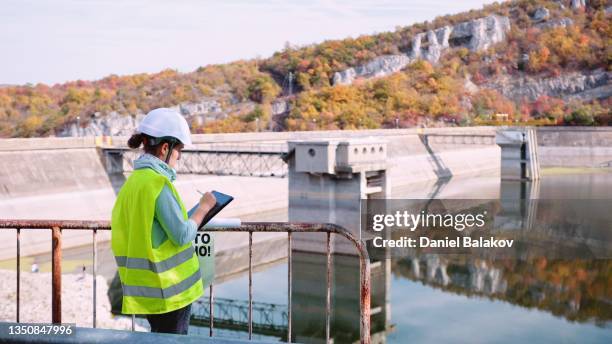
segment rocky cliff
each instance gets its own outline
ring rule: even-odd
[[[486,50],[493,45],[504,41],[506,34],[510,29],[510,20],[506,17],[491,15],[486,17],[460,23],[453,26],[446,26],[418,34],[412,39],[410,51],[404,55],[388,55],[380,56],[363,65],[351,68],[335,73],[333,79],[333,85],[345,85],[353,83],[357,78],[383,77],[399,71],[419,58],[436,64],[446,49],[462,47],[474,52]],[[530,75],[519,76],[506,74],[477,87],[470,80],[468,91],[473,94],[480,88],[493,88],[509,99],[516,101],[528,100],[532,101],[543,95],[561,98],[588,101],[612,97],[611,73],[601,70],[594,71],[571,72],[552,77],[542,77]],[[574,21],[567,17],[552,18],[550,10],[545,7],[539,7],[530,15],[533,27],[542,30],[548,30],[559,27],[568,27],[574,25]],[[573,0],[568,4],[572,10],[584,10],[586,5],[584,0]],[[562,1],[556,3],[561,9],[565,8]],[[525,54],[523,58],[528,62],[529,54]],[[606,8],[606,15],[610,14]]]
[[[104,116],[98,112],[92,115],[85,126],[81,126],[80,123],[72,123],[66,127],[63,131],[59,132],[57,136],[129,136],[134,132],[138,124],[144,116],[143,113],[128,115],[123,115],[114,111]],[[189,122],[193,124],[200,125],[204,124],[207,120],[214,120],[226,115],[223,108],[219,102],[215,100],[203,100],[199,102],[186,102],[172,107],[184,115]]]
[[[358,77],[367,77],[365,78],[385,76],[398,71],[402,69],[412,61],[414,60],[405,55],[384,55],[376,58],[364,65],[348,69],[334,74],[333,80],[333,84],[350,84]]]
[[[612,95],[612,73],[600,70],[589,72],[573,72],[564,74],[556,77],[544,78],[539,78],[531,76],[527,76],[511,77],[507,75],[487,83],[483,86],[495,89],[507,98],[517,100],[527,100],[532,101],[544,95],[560,98],[573,99],[584,101],[607,98]]]
[[[454,26],[447,26],[418,34],[413,38],[410,52],[405,55],[392,55],[380,56],[361,66],[350,68],[334,74],[333,84],[350,84],[357,78],[367,78],[385,76],[398,71],[417,59],[424,59],[433,63],[438,62],[444,50],[451,48],[464,47],[473,52],[485,50],[495,44],[503,41],[507,32],[510,28],[510,20],[506,17],[493,15],[461,23]]]

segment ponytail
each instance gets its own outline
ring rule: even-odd
[[[166,143],[174,145],[174,141],[163,138],[161,139],[152,137],[146,134],[140,133],[135,133],[129,138],[127,143],[130,149],[138,149],[142,145],[145,153],[151,154],[157,157],[163,144]],[[169,147],[172,148],[172,146]]]
[[[144,139],[143,134],[139,133],[135,133],[137,134],[133,134],[129,139],[127,143],[130,148],[132,149],[136,149],[140,147],[143,142]]]

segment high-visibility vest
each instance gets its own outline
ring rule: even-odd
[[[203,290],[199,262],[191,243],[179,247],[168,239],[157,248],[152,246],[152,230],[156,200],[165,184],[171,189],[181,208],[185,220],[187,216],[185,208],[176,190],[168,178],[148,168],[135,170],[126,181],[119,192],[112,214],[112,250],[117,263],[123,291],[122,314],[155,314],[166,313],[187,306],[202,296]]]

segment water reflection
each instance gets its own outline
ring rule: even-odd
[[[431,286],[445,291],[468,296],[483,296],[508,302],[528,308],[536,308],[573,321],[592,322],[602,327],[612,319],[612,307],[610,303],[610,274],[612,267],[610,260],[550,260],[543,258],[524,261],[513,259],[495,261],[466,258],[464,259],[433,256],[396,259],[393,263],[393,272],[399,276]],[[421,274],[420,269],[426,269],[426,274]]]
[[[583,190],[574,184],[584,183],[596,200],[612,193],[610,178],[598,177],[577,179],[570,176],[570,180],[562,178],[544,178],[541,183],[498,183],[499,199],[493,220],[495,228],[518,241],[516,249],[511,256],[479,252],[467,254],[439,254],[417,250],[406,250],[401,254],[384,252],[372,256],[372,342],[428,342],[432,341],[541,342],[575,341],[586,342],[610,342],[612,338],[612,235],[609,225],[612,221],[608,202],[591,202],[525,201],[541,198],[542,194],[562,198],[590,198],[583,192],[560,193],[559,186],[571,190]],[[294,339],[301,342],[318,342],[325,338],[325,255],[321,252],[306,252],[294,251],[293,299]],[[344,251],[333,256],[333,267],[331,333],[335,343],[352,343],[359,339],[359,322],[358,259]],[[430,192],[436,196],[446,183],[439,182]],[[577,214],[592,218],[588,224],[572,217]],[[436,201],[424,201],[426,209],[440,207]],[[299,213],[299,209],[290,209],[290,213]],[[479,206],[477,199],[470,206]],[[315,216],[309,208],[309,217]],[[350,216],[344,210],[342,217]]]

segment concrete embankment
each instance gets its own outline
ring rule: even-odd
[[[588,168],[607,167],[612,167],[612,128],[608,127],[546,127],[537,129],[539,161],[540,160],[541,167],[584,167]]]

